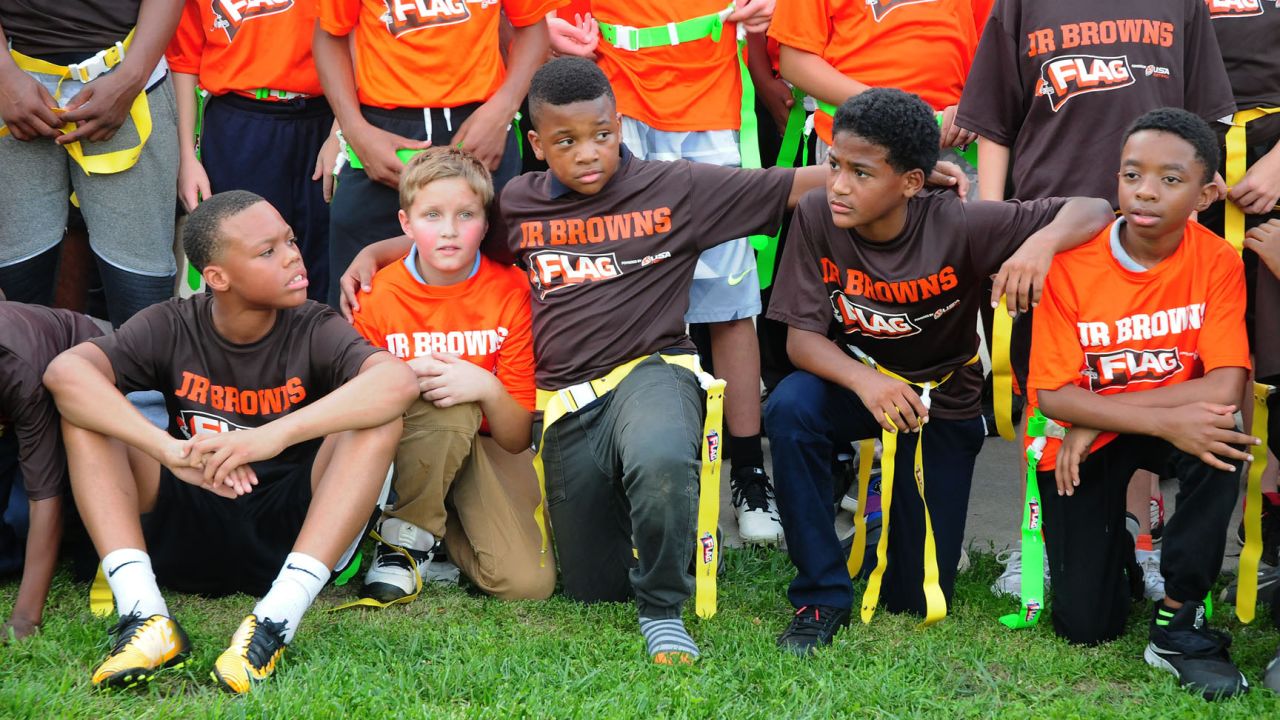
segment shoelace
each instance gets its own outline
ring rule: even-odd
[[[767,475],[761,470],[757,468],[752,468],[750,474],[744,472],[737,478],[731,476],[732,496],[732,502],[735,506],[745,504],[749,511],[759,511],[770,512],[770,502],[773,498],[773,493],[767,481]]]
[[[255,631],[251,633],[244,654],[255,667],[262,668],[269,662],[273,654],[285,644],[283,639],[285,630],[287,626],[287,620],[278,622],[265,618],[257,621]]]
[[[135,611],[120,617],[116,625],[108,632],[116,638],[112,653],[120,652],[128,643],[136,631],[143,623],[143,619],[139,613]]]
[[[402,554],[389,549],[379,548],[375,563],[380,566],[390,566],[409,571],[409,560]],[[436,554],[437,550],[433,548],[432,550],[424,551],[409,550],[408,552],[413,556],[420,567],[424,567],[429,563],[437,560]]]
[[[803,606],[796,611],[789,629],[789,634],[797,636],[818,636],[829,630],[835,619],[830,614],[825,621],[819,607]]]

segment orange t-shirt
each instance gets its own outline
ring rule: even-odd
[[[499,15],[504,12],[514,27],[527,27],[543,19],[547,13],[563,4],[563,0],[471,0],[320,0],[319,21],[321,29],[337,37],[354,33],[357,94],[362,104],[385,108],[442,108],[487,101],[505,80],[505,69],[499,47]]]
[[[323,93],[311,51],[311,38],[317,14],[317,0],[186,0],[178,27],[166,51],[169,66],[176,72],[197,75],[201,86],[214,95],[268,89],[316,95]]]
[[[1035,312],[1028,384],[1032,406],[1038,405],[1037,390],[1056,390],[1071,383],[1100,395],[1150,390],[1204,376],[1208,371],[1223,367],[1251,367],[1244,318],[1246,293],[1242,260],[1229,244],[1199,224],[1189,221],[1182,241],[1172,256],[1142,273],[1124,268],[1111,251],[1112,233],[1119,220],[1086,243],[1053,259],[1041,300]],[[1059,441],[1050,437],[1039,466],[1040,470],[1054,469]],[[1102,433],[1091,448],[1095,450],[1116,437],[1116,433]]]
[[[791,0],[778,4],[767,34],[782,44],[820,57],[841,73],[871,87],[893,87],[919,95],[937,111],[958,102],[978,40],[971,0]],[[824,142],[831,144],[832,116],[820,110],[815,114],[814,127]]]
[[[405,360],[437,352],[457,355],[495,374],[509,394],[521,405],[532,412],[535,407],[534,366],[529,285],[524,273],[513,266],[503,265],[481,256],[479,269],[470,279],[448,286],[431,286],[418,281],[401,260],[382,269],[374,277],[372,290],[360,298],[360,310],[354,315],[353,324],[357,331],[372,343]]]
[[[597,49],[598,63],[611,83],[620,113],[660,130],[678,132],[739,129],[741,121],[742,86],[737,58],[736,24],[724,26],[719,43],[709,37],[678,45],[627,51],[616,48],[602,38]],[[592,15],[600,22],[642,28],[661,26],[723,11],[728,4],[723,0],[691,0],[684,2],[669,0],[591,0]]]

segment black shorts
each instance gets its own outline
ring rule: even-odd
[[[252,492],[233,501],[177,479],[167,468],[162,467],[157,501],[153,511],[142,516],[143,533],[159,585],[172,590],[216,596],[240,592],[256,596],[265,594],[278,574],[299,533],[311,502],[311,463],[305,463],[268,479],[262,477]]]

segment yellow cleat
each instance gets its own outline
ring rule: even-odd
[[[92,683],[95,687],[132,687],[151,680],[160,669],[181,667],[187,661],[190,651],[190,640],[175,620],[162,615],[153,615],[144,619],[137,612],[122,617],[111,633],[117,638],[110,656],[93,672]]]
[[[283,634],[285,622],[274,622],[269,619],[260,620],[250,613],[244,620],[232,638],[230,647],[221,654],[215,664],[211,677],[225,690],[239,694],[249,692],[255,684],[264,680],[271,675],[282,655],[286,645]]]

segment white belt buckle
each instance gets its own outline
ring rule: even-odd
[[[638,29],[634,27],[617,25],[616,27],[616,38],[615,47],[621,50],[628,51],[638,51]]]
[[[559,391],[563,402],[574,410],[578,410],[592,402],[598,397],[589,381],[570,386]]]
[[[105,73],[110,69],[105,60],[105,50],[81,62],[68,65],[72,78],[86,85]]]
[[[670,45],[675,46],[679,45],[680,41],[677,28],[675,22],[670,22],[666,25],[668,32]]]

